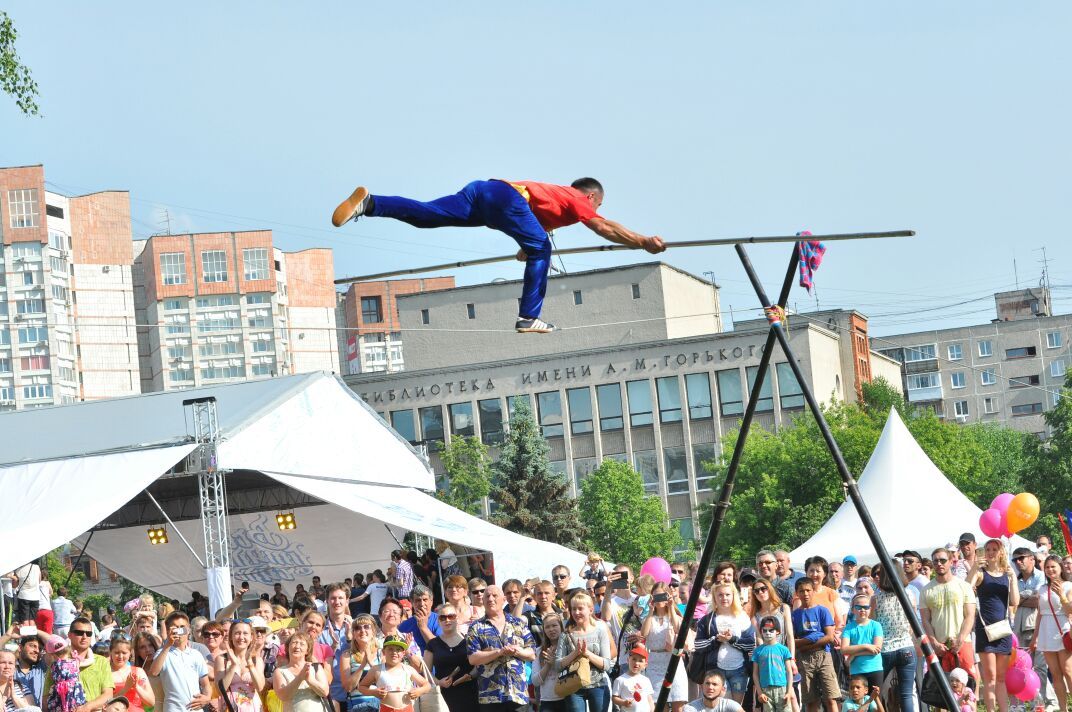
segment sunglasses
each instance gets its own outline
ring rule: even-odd
[[[680,583],[671,582],[671,583],[667,585],[672,588],[676,588],[680,587]]]
[[[476,595],[480,595],[485,593],[486,589],[487,588],[480,588],[482,589],[471,590],[470,593]]]
[[[203,632],[200,637],[207,638],[217,638],[223,635],[219,632],[212,631],[214,632]]]
[[[69,629],[69,635],[74,636],[78,636],[85,637],[92,636],[92,630],[79,630]]]
[[[363,623],[361,624],[356,624],[352,626],[352,630],[372,630],[373,626],[368,623]]]
[[[945,564],[949,562],[949,558],[934,558],[932,560],[934,564]]]
[[[439,620],[445,620],[449,621],[457,619],[457,614],[441,614],[438,616]]]
[[[868,605],[853,605],[853,610],[870,610],[871,607]]]
[[[569,578],[569,574],[559,574],[552,577],[556,580],[564,580]]]
[[[764,586],[754,587],[753,592],[757,594],[762,593],[768,593],[770,592],[768,588]]]

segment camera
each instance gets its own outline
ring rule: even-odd
[[[179,626],[172,630],[172,635],[187,635],[188,631],[187,627],[183,626]]]

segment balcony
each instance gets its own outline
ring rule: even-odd
[[[907,390],[907,397],[908,401],[913,403],[942,400],[943,396],[942,385]]]

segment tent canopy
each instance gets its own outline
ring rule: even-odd
[[[915,550],[928,557],[933,549],[956,542],[961,533],[972,532],[981,546],[988,539],[979,529],[980,510],[947,479],[916,442],[895,409],[891,410],[879,441],[857,483],[886,548],[891,555],[904,550]],[[874,564],[879,560],[855,508],[847,499],[818,532],[789,554],[794,566],[801,566],[809,556],[821,555],[831,561],[840,561],[846,555],[854,555],[861,564]],[[1010,542],[1011,547],[1031,546],[1031,542],[1015,535]]]
[[[263,590],[315,570],[324,580],[385,567],[387,555],[408,530],[495,553],[498,577],[548,575],[552,564],[578,565],[584,556],[558,546],[517,535],[450,507],[419,490],[434,490],[434,478],[423,459],[338,378],[324,372],[289,377],[0,414],[0,519],[16,545],[0,549],[0,571],[8,571],[96,528],[93,538],[79,537],[90,556],[133,581],[179,597],[204,580],[204,571],[176,536],[167,545],[151,547],[144,531],[145,521],[163,522],[163,517],[146,504],[140,516],[116,516],[134,500],[148,502],[143,490],[172,493],[164,507],[199,555],[204,554],[195,477],[174,472],[156,482],[193,450],[184,400],[208,396],[216,397],[221,437],[218,460],[242,505],[230,518],[235,575]],[[286,534],[275,529],[273,499],[255,498],[269,487],[294,492],[287,509],[298,507],[299,528]]]

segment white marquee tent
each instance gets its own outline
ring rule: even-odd
[[[980,547],[987,539],[979,529],[980,509],[956,488],[933,463],[915,440],[896,411],[892,409],[879,440],[858,482],[860,491],[888,551],[892,555],[904,550],[916,550],[927,558],[933,549],[951,543],[956,544],[961,533],[973,532]],[[854,555],[861,564],[874,564],[879,560],[855,508],[847,499],[818,532],[789,555],[794,566],[801,566],[810,555],[821,555],[831,561],[840,561],[846,555]],[[1015,535],[1010,542],[1012,547],[1032,546],[1026,539]]]
[[[314,571],[326,581],[386,567],[388,554],[409,530],[493,554],[498,578],[547,576],[554,564],[579,565],[584,556],[566,548],[514,534],[451,507],[421,490],[434,490],[434,478],[422,459],[338,378],[323,372],[275,379],[0,414],[0,519],[5,525],[5,546],[0,548],[0,571],[7,571],[73,540],[104,565],[140,584],[177,597],[202,589],[206,572],[177,536],[170,535],[168,545],[150,546],[143,519],[157,515],[143,503],[138,524],[125,527],[119,513],[148,488],[188,492],[176,506],[187,514],[172,519],[199,556],[204,553],[194,477],[165,474],[193,449],[183,399],[216,396],[222,438],[218,467],[263,483],[242,493],[246,508],[229,516],[233,579],[250,581],[253,590],[268,591],[274,582],[307,581]],[[302,496],[295,510],[298,529],[278,532],[271,507],[253,507],[256,493],[282,485]]]

